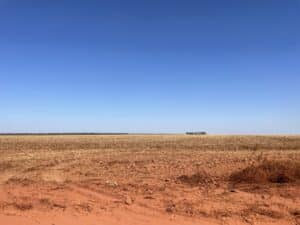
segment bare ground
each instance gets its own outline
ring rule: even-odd
[[[196,136],[174,135],[128,135],[124,136],[0,136],[0,224],[23,225],[47,224],[54,225],[82,224],[86,225],[101,224],[145,224],[295,224],[300,224],[300,136]]]

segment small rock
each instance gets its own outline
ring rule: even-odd
[[[130,205],[134,202],[133,201],[131,197],[130,196],[126,196],[125,199],[125,204]]]
[[[167,207],[166,210],[166,212],[171,213],[173,212],[173,208],[171,207]]]
[[[119,184],[115,181],[108,181],[104,182],[107,183],[105,184],[111,187],[117,187],[118,185]]]
[[[174,213],[175,211],[175,204],[173,204],[167,207],[166,208],[166,212],[170,213]]]
[[[152,196],[144,196],[144,199],[156,199]]]

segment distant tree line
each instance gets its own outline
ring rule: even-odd
[[[199,131],[201,132],[186,132],[186,135],[206,135],[207,133],[203,131]]]

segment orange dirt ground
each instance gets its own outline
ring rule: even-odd
[[[300,224],[300,136],[209,136],[165,135],[82,136],[58,136],[0,136],[0,225],[114,225],[201,224],[205,225],[220,224]]]

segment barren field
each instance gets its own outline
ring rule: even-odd
[[[203,225],[220,224],[300,224],[300,136],[196,136],[174,135],[66,136],[0,136],[0,225],[96,225],[100,224],[109,225],[199,224]]]

